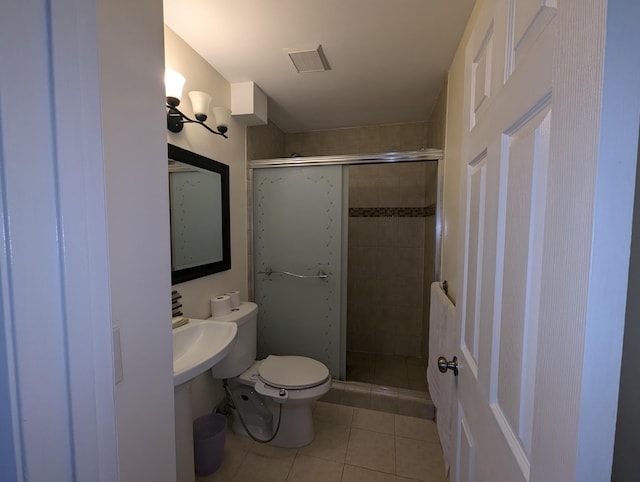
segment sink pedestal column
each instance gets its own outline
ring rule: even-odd
[[[177,482],[195,482],[193,439],[193,427],[191,403],[191,381],[174,387],[175,413],[176,464],[176,468]]]

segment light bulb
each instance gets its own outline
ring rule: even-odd
[[[182,89],[186,80],[184,76],[177,72],[172,70],[165,70],[165,83],[167,103],[172,106],[179,106],[182,94]]]

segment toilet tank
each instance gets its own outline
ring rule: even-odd
[[[238,376],[252,365],[256,358],[257,338],[257,320],[258,308],[256,304],[251,302],[242,302],[238,308],[227,315],[212,317],[210,319],[220,321],[235,322],[238,326],[236,343],[233,348],[222,361],[217,364],[211,369],[213,377],[219,379],[223,379],[232,378]]]

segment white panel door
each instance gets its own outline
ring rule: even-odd
[[[555,7],[550,0],[488,0],[483,6],[465,49],[465,78],[462,197],[464,209],[464,235],[461,295],[457,306],[459,375],[458,380],[457,447],[451,480],[462,481],[520,482],[529,480],[532,439],[538,334],[538,312],[541,281],[541,255],[545,208],[550,122],[552,114],[551,76],[555,32]]]

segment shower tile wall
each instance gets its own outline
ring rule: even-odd
[[[437,175],[437,163],[420,162],[416,163],[386,164],[355,166],[349,167],[349,227],[347,331],[347,350],[352,352],[392,354],[407,356],[424,356],[425,338],[427,332],[424,295],[433,270],[433,246]],[[426,273],[425,265],[429,266],[430,273]]]
[[[286,134],[285,147],[288,156],[292,153],[297,153],[303,156],[318,156],[356,154],[419,150],[427,147],[428,122],[408,123],[370,126],[325,130]]]
[[[247,135],[246,139],[247,145],[247,160],[266,159],[273,159],[286,157],[285,150],[285,142],[286,136],[284,132],[270,120],[267,125],[251,126],[247,127]]]
[[[418,150],[429,147],[442,147],[441,140],[430,133],[432,121],[384,125],[343,128],[293,133],[285,133],[269,120],[268,125],[247,127],[247,159],[251,160],[289,157],[294,153],[304,156],[319,156],[411,151]],[[437,103],[434,113],[438,110]]]

